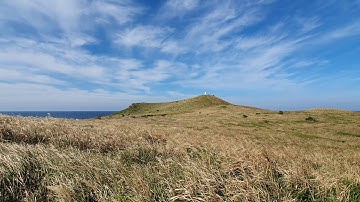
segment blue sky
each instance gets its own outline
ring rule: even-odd
[[[321,107],[360,110],[360,0],[295,0],[218,0],[171,0],[167,1],[85,0],[1,0],[0,8],[0,110],[118,110],[128,106],[132,102],[153,102],[177,100],[202,94],[206,91],[239,105],[247,105],[277,110],[296,110]]]

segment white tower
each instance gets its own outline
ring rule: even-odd
[[[204,95],[207,95],[207,92],[205,90]]]

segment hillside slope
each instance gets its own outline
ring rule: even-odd
[[[331,201],[360,201],[360,113],[323,109],[303,111],[288,111],[280,112],[227,104],[214,97],[201,96],[196,98],[170,103],[140,104],[126,110],[130,112],[147,112],[151,109],[157,113],[177,109],[177,114],[166,116],[133,115],[123,118],[85,119],[87,120],[25,117],[0,115],[0,201],[141,201]],[[179,113],[191,110],[195,111],[188,113]]]
[[[231,105],[230,103],[215,96],[211,95],[203,95],[192,98],[178,101],[161,103],[134,103],[127,108],[112,115],[112,117],[120,116],[125,115],[143,115],[148,114],[152,115],[175,114],[179,114],[186,113],[205,108],[215,106],[227,105]]]

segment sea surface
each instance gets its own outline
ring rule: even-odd
[[[86,119],[95,118],[101,116],[106,116],[115,113],[115,111],[0,111],[0,114],[4,114],[14,116],[35,117],[49,117],[58,118],[77,119]]]

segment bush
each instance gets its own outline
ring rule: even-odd
[[[305,119],[307,122],[314,122],[318,121],[314,118],[310,116]]]

